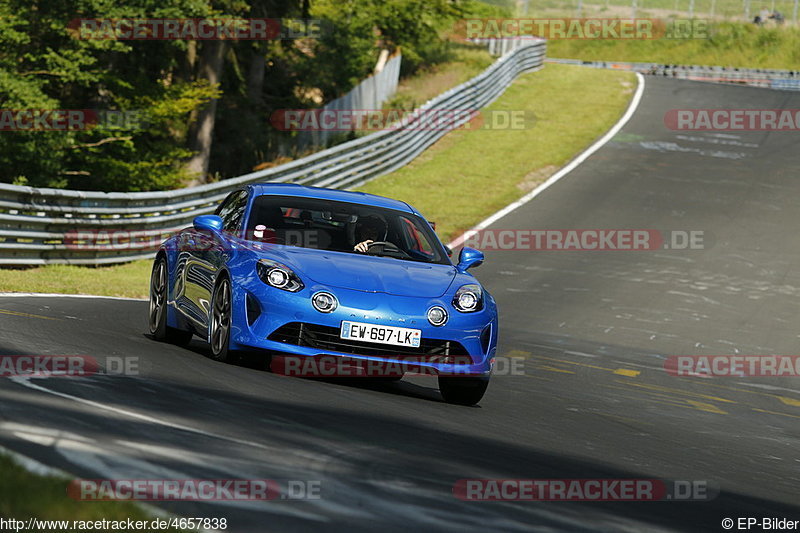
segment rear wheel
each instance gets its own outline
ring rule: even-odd
[[[211,318],[209,326],[209,336],[211,348],[211,358],[217,361],[227,362],[232,359],[233,352],[230,348],[230,335],[232,310],[231,295],[231,285],[230,281],[227,277],[223,277],[216,286],[212,300],[211,311]]]
[[[456,376],[440,376],[438,377],[440,391],[446,403],[470,406],[475,405],[482,399],[488,386],[489,380],[481,378],[462,377]]]
[[[166,322],[168,294],[167,263],[163,256],[156,259],[151,275],[149,311],[149,326],[150,332],[156,340],[182,345],[188,344],[192,337],[192,332],[180,330],[167,326]]]

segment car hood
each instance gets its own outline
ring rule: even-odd
[[[330,252],[312,249],[286,247],[276,254],[264,254],[264,257],[280,260],[295,271],[299,275],[324,285],[367,292],[377,292],[400,296],[432,298],[442,296],[450,286],[457,272],[452,265],[432,264],[356,254]]]

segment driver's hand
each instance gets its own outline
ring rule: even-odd
[[[374,241],[372,240],[367,240],[362,242],[355,245],[354,250],[361,253],[367,253],[370,243],[371,245]]]

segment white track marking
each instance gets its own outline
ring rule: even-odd
[[[35,475],[46,476],[70,479],[74,476],[63,470],[50,466],[17,452],[0,445],[0,454],[8,456],[15,462],[28,472]],[[149,503],[141,502],[132,502],[137,506],[154,517],[168,519],[181,517]],[[208,533],[213,533],[217,530],[200,529],[200,531]]]
[[[625,126],[636,110],[640,102],[645,86],[644,76],[636,72],[638,83],[637,89],[625,113],[620,119],[605,135],[543,183],[527,194],[484,220],[448,244],[449,248],[456,248],[463,243],[468,232],[483,229],[532,200],[557,181],[568,174],[608,142]]]
[[[9,457],[16,463],[28,472],[35,475],[68,478],[71,476],[64,471],[47,465],[3,446],[0,446],[0,455],[5,455]]]
[[[124,416],[186,432],[190,432],[199,435],[266,450],[271,450],[272,448],[261,443],[232,437],[202,430],[197,428],[176,423],[128,410],[115,407],[94,401],[49,389],[32,383],[28,377],[21,377],[18,376],[9,378],[12,381],[28,388],[67,399],[71,400],[103,410],[112,412]]]

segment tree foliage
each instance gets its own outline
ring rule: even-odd
[[[486,8],[474,0],[0,0],[0,109],[87,109],[122,113],[132,119],[121,125],[104,121],[92,128],[70,131],[0,131],[1,181],[35,186],[114,191],[146,191],[181,187],[192,181],[223,178],[241,174],[280,155],[294,155],[291,135],[270,128],[269,117],[275,109],[317,106],[346,92],[372,71],[381,49],[402,49],[405,73],[448,58],[447,30],[459,19]],[[216,83],[210,83],[208,54],[216,43],[208,41],[166,40],[123,40],[80,39],[73,22],[82,18],[322,18],[328,30],[318,39],[226,41]],[[197,125],[210,111],[213,124],[207,176],[191,176],[186,166],[202,133]]]

